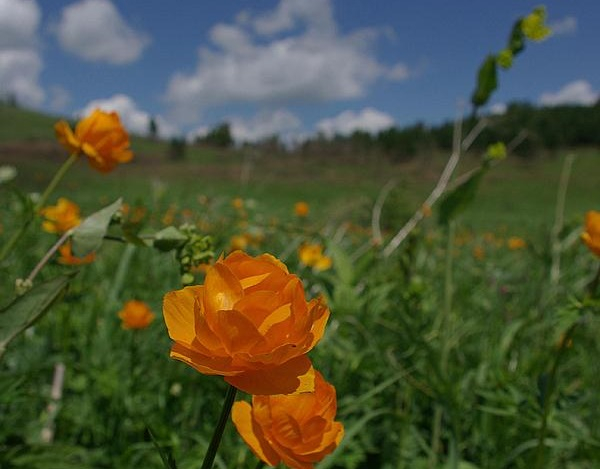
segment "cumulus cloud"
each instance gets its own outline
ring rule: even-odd
[[[38,42],[37,33],[41,16],[40,10],[35,0],[0,0],[0,98],[14,97],[20,103],[36,107],[44,101],[44,92],[39,83],[39,76],[42,69],[42,61],[38,49]]]
[[[147,112],[140,109],[132,98],[123,94],[116,94],[109,98],[90,101],[78,114],[80,116],[85,116],[91,113],[94,109],[98,108],[108,112],[113,111],[118,113],[122,123],[130,133],[141,135],[147,135],[149,131],[150,118],[154,117],[156,123],[158,128],[158,136],[162,138],[168,138],[178,135],[177,129],[160,115],[156,116],[152,116]]]
[[[49,104],[50,108],[54,111],[60,111],[64,110],[69,103],[71,99],[69,91],[63,87],[58,85],[53,85],[49,90],[50,95],[49,98]]]
[[[288,142],[294,138],[294,133],[300,129],[301,125],[301,121],[292,113],[283,109],[279,109],[274,111],[262,111],[255,116],[249,119],[234,118],[230,120],[230,128],[232,136],[237,143],[250,142],[257,142],[273,136],[278,136],[283,142]]]
[[[327,118],[322,120],[317,123],[317,129],[327,137],[331,137],[337,134],[342,135],[347,135],[351,134],[355,131],[360,130],[374,134],[393,126],[395,122],[392,116],[372,108],[365,108],[359,112],[355,112],[350,110],[345,111],[332,118]]]
[[[593,89],[590,83],[585,80],[577,80],[567,84],[556,92],[543,93],[539,100],[540,104],[547,106],[554,106],[568,104],[591,106],[595,104],[599,98],[599,92]]]
[[[338,33],[333,17],[331,0],[282,0],[274,11],[252,17],[249,12],[238,16],[237,22],[230,24],[221,23],[213,27],[209,34],[210,46],[199,49],[199,61],[193,73],[176,72],[170,80],[164,97],[174,114],[181,122],[194,122],[202,108],[231,103],[266,103],[272,106],[302,102],[317,102],[356,98],[364,95],[371,84],[379,78],[402,79],[409,71],[398,66],[389,67],[379,62],[375,57],[372,50],[377,35],[375,30],[356,30],[345,35]]]
[[[82,0],[64,8],[59,22],[55,28],[56,33],[60,43],[65,50],[85,60],[101,62],[118,65],[132,62],[139,58],[150,40],[148,35],[131,27],[122,17],[110,0]]]
[[[553,22],[549,25],[554,35],[569,35],[573,34],[577,32],[578,23],[576,17],[568,16],[561,19],[557,20]]]

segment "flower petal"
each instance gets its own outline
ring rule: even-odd
[[[194,305],[197,296],[201,295],[203,286],[189,286],[180,290],[172,291],[166,294],[163,301],[163,314],[170,338],[177,342],[189,345],[193,342],[195,336],[194,317]]]
[[[231,413],[232,419],[239,433],[257,457],[266,463],[271,466],[276,466],[281,460],[279,456],[273,450],[266,439],[265,439],[260,426],[254,425],[252,418],[252,410],[249,402],[239,401],[234,403]]]
[[[303,392],[312,392],[314,388],[315,371],[309,359],[306,355],[302,355],[275,367],[253,371],[249,371],[241,373],[235,376],[229,376],[225,377],[225,381],[239,389],[250,394],[257,395],[289,394]]]
[[[205,294],[204,301],[206,308],[206,314],[210,324],[210,317],[211,313],[221,310],[230,310],[234,308],[236,302],[240,300],[244,295],[242,287],[239,281],[225,265],[217,262],[213,267],[208,270],[205,281]]]

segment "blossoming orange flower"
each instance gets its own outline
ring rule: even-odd
[[[341,422],[334,421],[337,406],[335,388],[324,380],[320,373],[315,372],[315,392],[290,395],[252,396],[252,407],[248,402],[240,401],[234,403],[232,410],[232,419],[239,433],[258,458],[274,467],[281,462],[293,469],[310,469],[338,446],[344,436],[344,428]]]
[[[284,264],[269,254],[252,257],[238,250],[225,258],[221,258],[207,270],[204,285],[187,287],[165,294],[163,312],[170,337],[174,340],[171,357],[182,361],[204,374],[224,376],[225,381],[241,390],[253,394],[284,394],[312,390],[314,386],[314,370],[309,359],[306,355],[322,337],[329,314],[327,306],[319,298],[306,301],[301,280],[289,272]]]
[[[85,257],[77,257],[72,254],[71,243],[67,242],[59,247],[59,251],[60,255],[58,262],[65,265],[82,265],[92,263],[95,259],[95,253],[93,252],[88,253]]]
[[[581,234],[581,238],[587,246],[596,256],[600,257],[600,212],[592,210],[587,212],[585,216],[585,231]]]
[[[46,220],[42,222],[42,229],[50,233],[59,233],[61,234],[79,225],[81,221],[80,215],[80,209],[77,204],[65,198],[59,198],[57,204],[53,206],[46,206],[40,210],[40,214],[46,218]]]
[[[68,123],[62,120],[55,124],[55,132],[58,140],[70,153],[85,154],[91,166],[101,172],[108,172],[114,169],[117,164],[128,162],[134,157],[129,147],[129,137],[116,112],[106,112],[96,109],[88,116],[79,121],[73,132]]]
[[[122,327],[125,329],[142,329],[148,327],[155,317],[149,306],[145,302],[137,300],[128,300],[125,304],[122,310],[117,314],[122,321]]]
[[[515,236],[511,237],[507,240],[507,245],[510,250],[517,250],[522,249],[526,247],[526,243],[525,240],[519,237],[513,237]]]
[[[332,267],[332,262],[331,258],[323,254],[323,249],[321,245],[317,243],[307,243],[301,245],[298,251],[298,256],[302,264],[320,271],[327,270]]]
[[[306,217],[309,213],[310,208],[309,207],[308,203],[307,203],[303,201],[299,201],[295,203],[294,208],[294,212],[296,216],[301,217]]]

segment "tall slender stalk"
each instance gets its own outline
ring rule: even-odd
[[[205,456],[201,469],[211,469],[213,465],[220,442],[234,402],[237,391],[237,389],[230,385],[227,391],[220,416]]]
[[[28,214],[26,219],[20,227],[0,249],[0,262],[4,259],[23,235],[35,217],[35,215],[46,203],[49,197],[65,174],[78,158],[79,154],[74,152],[63,164],[58,170],[40,198],[35,205],[32,212]]]

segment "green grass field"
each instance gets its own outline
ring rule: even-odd
[[[270,251],[302,278],[308,296],[325,295],[331,314],[324,338],[310,354],[315,366],[337,389],[338,417],[347,432],[338,449],[319,464],[318,468],[596,468],[600,464],[599,291],[589,287],[600,262],[579,240],[586,211],[600,208],[599,149],[574,149],[528,159],[507,158],[486,174],[473,202],[447,227],[437,224],[438,206],[388,258],[371,239],[371,218],[376,199],[388,180],[396,183],[382,210],[383,246],[419,207],[434,187],[448,155],[423,155],[400,165],[381,159],[360,163],[313,157],[263,155],[190,148],[186,162],[169,162],[166,144],[136,138],[131,142],[137,158],[109,174],[97,174],[82,159],[69,172],[49,201],[65,196],[79,204],[84,217],[122,197],[127,204],[145,208],[141,235],[188,222],[213,238],[216,256],[231,249],[232,235],[256,235],[246,248],[251,255]],[[169,357],[170,342],[161,313],[164,293],[181,288],[179,267],[173,253],[106,240],[93,263],[76,268],[49,262],[37,277],[36,284],[74,269],[79,271],[64,296],[42,318],[9,344],[0,362],[0,468],[167,468],[149,434],[149,428],[163,452],[171,452],[179,468],[200,468],[227,388],[221,377],[203,375]],[[0,244],[6,243],[23,221],[22,193],[41,192],[66,156],[51,139],[54,119],[3,107],[0,114],[0,163],[16,166],[17,179],[0,187]],[[42,231],[37,216],[9,256],[0,262],[0,308],[10,303],[16,279],[26,277],[58,237]],[[255,468],[258,461],[229,423],[214,466],[220,468]],[[130,298],[147,302],[157,318],[146,330],[123,330],[117,313]],[[320,242],[332,260],[332,268],[321,272],[301,264],[297,249],[303,242]],[[565,198],[564,221],[557,228],[555,217],[560,180],[566,154],[576,154]],[[468,154],[457,168],[459,176],[478,164],[480,156]],[[65,379],[58,395],[51,390],[56,368],[65,365]],[[303,199],[312,208],[307,218],[294,216],[293,205]],[[0,313],[0,334],[7,333],[6,309]],[[235,197],[243,198],[243,211],[232,206]],[[510,247],[509,238],[520,237],[524,243]]]

